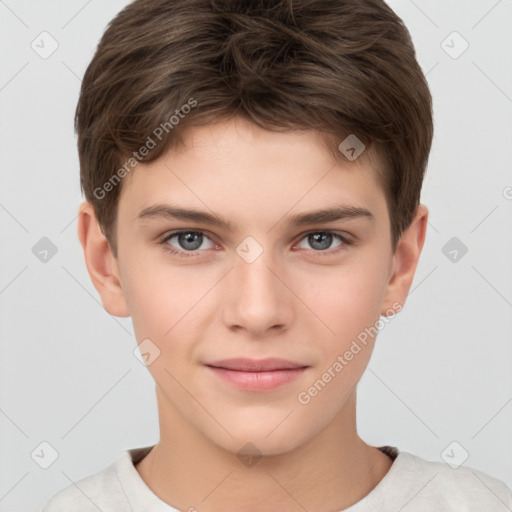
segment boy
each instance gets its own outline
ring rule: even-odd
[[[391,446],[373,447],[360,440],[356,428],[356,388],[374,348],[379,317],[393,317],[404,305],[424,242],[429,210],[418,201],[433,135],[431,97],[406,27],[382,0],[148,0],[135,0],[110,23],[85,74],[76,115],[82,187],[87,200],[80,206],[78,231],[89,273],[107,311],[115,316],[131,316],[141,355],[156,383],[161,438],[156,445],[123,451],[111,466],[64,489],[48,502],[43,511],[197,511],[201,512],[298,511],[512,511],[512,494],[504,483],[469,467],[453,469],[440,462],[430,462]]]

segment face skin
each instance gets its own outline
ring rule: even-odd
[[[118,259],[114,258],[97,224],[91,204],[81,204],[78,229],[89,273],[109,314],[132,317],[137,343],[149,338],[161,354],[147,367],[156,383],[161,440],[136,469],[158,498],[181,510],[218,511],[299,511],[342,510],[362,499],[379,483],[391,466],[391,459],[359,438],[356,429],[356,387],[370,359],[375,340],[370,336],[357,354],[306,404],[298,400],[299,393],[306,392],[344,354],[362,331],[376,325],[381,315],[389,315],[393,305],[405,303],[425,238],[428,209],[421,204],[412,225],[403,234],[395,254],[391,249],[390,224],[385,198],[364,155],[354,162],[334,162],[317,131],[279,133],[267,131],[239,118],[185,131],[185,149],[173,150],[150,164],[140,164],[124,181],[118,209]],[[271,391],[243,391],[211,374],[203,363],[235,357],[288,359],[309,366],[297,379]],[[287,217],[336,205],[353,206],[369,210],[374,218],[363,216],[297,226],[290,224]],[[138,217],[141,211],[159,203],[221,215],[233,228],[162,216]],[[251,236],[250,255],[260,246],[262,253],[251,263],[237,253],[246,238]],[[166,242],[164,238],[176,230],[201,231],[203,239],[176,236]],[[334,236],[323,241],[309,235],[328,231],[346,237],[347,244]],[[236,456],[240,453],[262,457],[253,466]],[[182,256],[171,254],[165,246],[181,251]]]

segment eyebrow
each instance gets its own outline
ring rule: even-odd
[[[167,204],[156,204],[149,207],[145,208],[137,215],[136,220],[147,220],[155,218],[186,220],[191,222],[200,223],[221,227],[229,231],[233,232],[234,228],[233,224],[220,215],[203,211],[178,207]],[[365,218],[371,221],[375,220],[374,215],[367,209],[362,207],[347,205],[336,205],[328,208],[285,216],[284,219],[290,225],[298,227],[313,224],[326,223],[339,220],[359,218]]]

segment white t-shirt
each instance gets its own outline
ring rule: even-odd
[[[429,461],[391,446],[378,447],[394,460],[390,470],[372,491],[360,501],[344,510],[344,512],[444,512],[504,512],[512,510],[512,493],[505,483],[480,471],[464,466],[454,469],[445,463]],[[47,502],[41,512],[139,512],[181,512],[160,500],[143,481],[134,465],[146,455],[154,446],[148,446],[120,452],[114,463],[97,473],[82,479],[60,491]],[[201,507],[199,503],[190,507],[201,511]]]

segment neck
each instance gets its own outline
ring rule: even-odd
[[[177,412],[162,395],[157,385],[161,439],[148,455],[136,465],[136,469],[149,488],[163,501],[180,510],[199,510],[203,512],[249,512],[254,510],[312,512],[328,510],[342,510],[360,501],[379,483],[393,464],[388,456],[363,442],[356,433],[356,395],[355,391],[347,400],[340,412],[325,429],[312,438],[289,452],[252,458],[242,457],[213,443]]]

